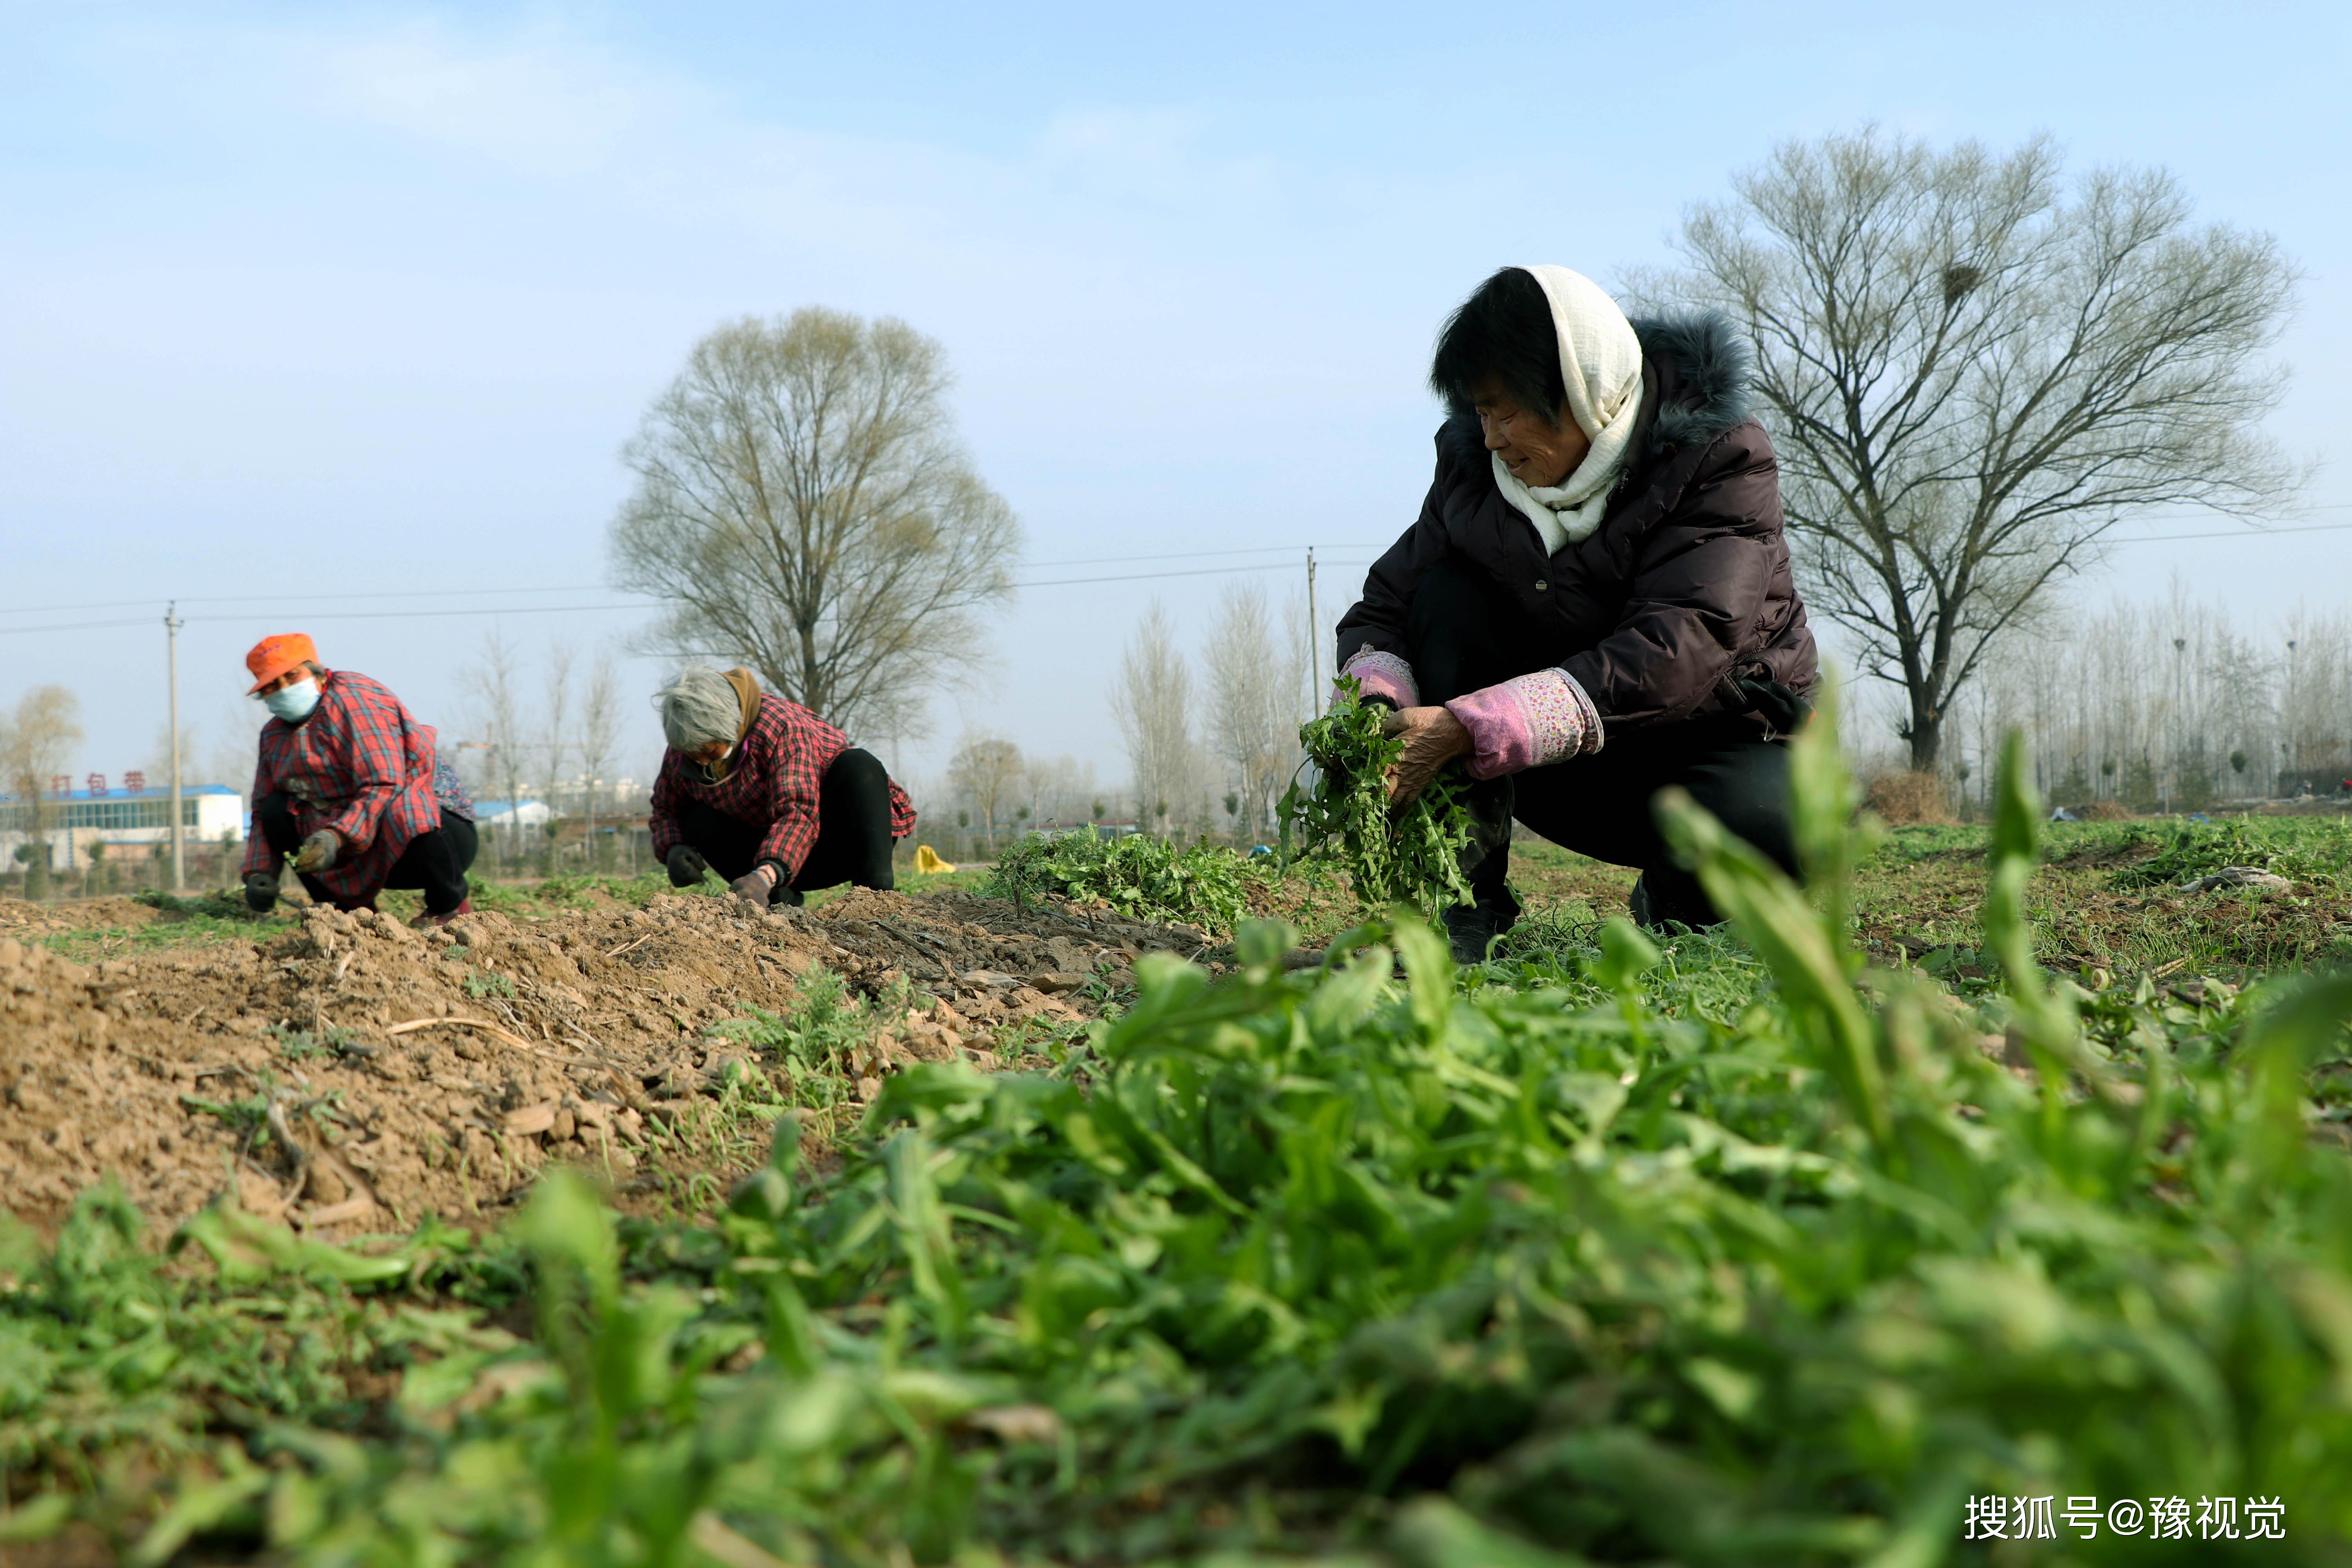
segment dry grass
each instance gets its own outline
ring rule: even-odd
[[[1943,782],[1933,773],[1919,772],[1885,773],[1870,780],[1865,788],[1866,805],[1889,824],[1898,826],[1944,825],[1955,822]]]

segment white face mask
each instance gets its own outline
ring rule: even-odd
[[[309,716],[316,706],[320,697],[320,689],[314,680],[305,679],[264,695],[262,699],[265,706],[274,716],[289,724],[299,723]]]

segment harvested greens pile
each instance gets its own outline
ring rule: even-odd
[[[1008,898],[1024,907],[1045,894],[1063,897],[1081,904],[1101,902],[1131,918],[1196,924],[1223,931],[1233,929],[1244,910],[1241,864],[1229,853],[1202,844],[1180,850],[1168,841],[1141,834],[1108,838],[1091,827],[1054,837],[1031,832],[1000,856],[982,890],[992,896]]]
[[[1317,774],[1311,791],[1295,780],[1280,804],[1285,859],[1294,853],[1331,858],[1348,872],[1359,899],[1369,910],[1406,903],[1434,921],[1448,908],[1470,901],[1470,889],[1460,866],[1461,852],[1472,840],[1470,820],[1463,801],[1468,784],[1457,766],[1449,765],[1412,802],[1392,809],[1388,800],[1387,770],[1403,752],[1403,739],[1382,734],[1385,709],[1360,701],[1359,685],[1350,678],[1341,679],[1343,698],[1330,711],[1301,727],[1299,742]]]

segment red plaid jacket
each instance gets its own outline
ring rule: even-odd
[[[698,766],[675,749],[667,749],[652,792],[649,825],[652,854],[659,861],[683,839],[676,816],[686,799],[697,800],[754,826],[768,825],[758,859],[776,861],[787,884],[797,875],[819,833],[819,790],[825,770],[849,747],[845,735],[803,706],[769,693],[761,697],[758,715],[730,761],[731,772],[717,785],[702,783]],[[903,789],[890,782],[891,830],[894,839],[912,833],[917,815]]]
[[[380,890],[393,865],[413,839],[439,826],[439,807],[435,793],[436,731],[415,721],[394,693],[363,675],[330,671],[323,677],[318,706],[299,727],[272,717],[261,731],[253,801],[280,790],[288,796],[296,826],[305,837],[322,828],[333,829],[344,842],[334,864],[316,878],[339,904],[362,902]],[[278,874],[284,858],[257,830],[251,836],[243,871]]]

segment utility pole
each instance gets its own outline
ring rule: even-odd
[[[2282,747],[2286,755],[2286,766],[2291,772],[2296,765],[2294,748],[2295,654],[2297,639],[2288,639],[2286,643],[2288,653],[2288,674],[2286,689],[2282,704],[2285,739]],[[2279,786],[2283,793],[2287,787],[2283,779]]]
[[[1307,585],[1308,621],[1308,666],[1310,684],[1310,712],[1318,718],[1324,710],[1324,683],[1321,679],[1319,652],[1321,630],[1317,608],[1316,565],[1313,547],[1307,551]]]
[[[175,616],[175,601],[168,603],[164,624],[167,634],[168,718],[170,728],[170,791],[169,808],[172,890],[176,894],[184,889],[185,882],[182,795],[181,729],[178,720],[176,668],[176,633],[185,624]]]
[[[2169,777],[2177,782],[2180,770],[2183,726],[2181,721],[2185,714],[2185,637],[2175,637],[2173,641],[2176,656],[2175,703],[2168,717],[2169,744]]]

